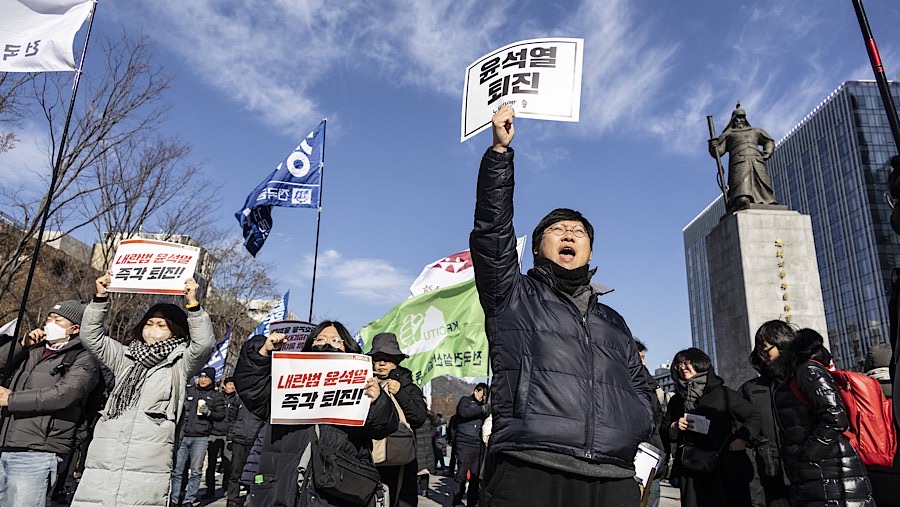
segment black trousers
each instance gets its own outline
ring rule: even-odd
[[[220,455],[222,459],[223,480],[222,484],[224,489],[229,482],[231,467],[230,453],[226,448],[226,438],[223,436],[210,436],[207,451],[207,465],[205,475],[206,495],[213,495],[216,488],[216,483],[215,476],[217,465],[217,461]]]
[[[640,503],[640,495],[638,483],[632,478],[617,479],[588,477],[538,466],[503,454],[493,456],[495,466],[494,471],[483,492],[480,507],[526,507],[530,506],[605,507],[638,507]]]
[[[418,484],[417,475],[418,467],[417,460],[413,460],[412,462],[405,465],[393,466],[381,466],[377,467],[382,483],[388,486],[390,497],[392,507],[416,507],[418,503]]]
[[[455,449],[456,453],[457,464],[454,477],[454,491],[453,504],[457,505],[461,503],[463,496],[466,496],[466,504],[471,507],[478,503],[480,483],[480,467],[483,455],[484,446],[477,446],[457,445]],[[467,474],[469,477],[468,491],[466,488]]]
[[[232,472],[227,482],[226,494],[227,504],[230,507],[240,504],[240,478],[253,444],[245,444],[237,442],[232,442]]]

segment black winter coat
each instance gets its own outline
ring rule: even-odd
[[[229,394],[222,391],[220,392],[222,403],[222,409],[224,413],[224,418],[213,422],[210,435],[215,436],[228,436],[229,428],[233,424],[237,414],[235,405],[238,399],[236,393]]]
[[[492,371],[491,402],[493,421],[491,452],[538,449],[576,457],[598,464],[610,464],[631,470],[638,444],[649,439],[653,428],[652,390],[643,377],[643,366],[630,332],[623,318],[611,308],[592,298],[585,315],[537,269],[534,277],[520,274],[513,221],[513,149],[501,154],[488,149],[482,160],[478,178],[474,227],[469,239],[478,292],[485,315],[485,329],[489,341]]]
[[[398,404],[403,411],[407,422],[413,430],[423,425],[426,420],[427,407],[424,400],[424,396],[420,388],[413,382],[412,373],[409,369],[401,366],[396,366],[388,375],[387,380],[397,380],[400,384],[400,389],[394,396]],[[384,384],[384,379],[380,381]]]
[[[789,499],[789,488],[779,455],[778,446],[778,432],[772,400],[772,387],[769,381],[761,377],[746,381],[740,388],[740,393],[760,414],[762,418],[761,432],[753,446],[753,455],[759,481],[764,493],[764,500],[766,505],[777,499]]]
[[[206,388],[202,388],[195,384],[187,386],[185,393],[184,409],[182,413],[181,430],[181,435],[190,437],[209,436],[212,432],[214,423],[225,420],[226,416],[223,395],[214,388],[214,383]],[[204,399],[210,412],[206,415],[197,414],[199,399]]]
[[[49,452],[65,455],[72,451],[77,428],[84,417],[85,401],[99,381],[100,375],[97,361],[83,346],[78,337],[72,339],[59,350],[44,358],[45,347],[42,343],[24,350],[17,340],[8,339],[6,344],[0,347],[0,371],[5,368],[10,346],[16,346],[14,361],[21,361],[12,375],[8,403],[0,415],[0,448],[12,451],[36,451]],[[70,349],[79,351],[65,374],[54,373]]]
[[[298,467],[301,456],[309,441],[309,425],[269,425],[263,443],[257,474],[262,476],[262,482],[251,487],[250,506],[258,507],[348,506],[344,502],[323,496],[316,492],[309,475],[302,492],[298,492]],[[362,462],[371,462],[372,439],[383,438],[396,430],[399,420],[394,406],[384,391],[371,405],[364,427],[320,425],[319,445],[341,450]],[[270,415],[271,357],[259,355],[258,351],[265,342],[265,337],[258,334],[244,344],[234,375],[235,384],[247,408],[260,419],[268,420]]]
[[[252,413],[241,400],[240,395],[236,395],[233,409],[236,413],[235,418],[229,426],[228,433],[229,440],[246,445],[252,445],[255,441],[264,422],[264,421]]]
[[[815,413],[795,396],[788,381],[778,386],[773,394],[780,434],[780,449],[786,472],[791,483],[792,503],[794,507],[833,506],[874,507],[867,473],[856,452],[842,433],[850,426],[847,415],[836,384],[827,369],[818,362],[809,360],[800,364],[795,368],[794,373],[799,391],[815,409]]]
[[[489,405],[479,403],[474,397],[474,395],[464,397],[460,398],[456,410],[457,424],[454,443],[455,446],[466,446],[480,448],[483,446],[482,432],[483,423],[490,413]]]
[[[416,446],[416,458],[419,470],[427,469],[430,474],[435,473],[435,458],[432,444],[433,444],[435,433],[435,424],[437,424],[438,420],[435,414],[429,411],[425,423],[415,430]]]
[[[705,388],[694,409],[690,413],[706,417],[711,421],[709,431],[706,435],[692,431],[668,431],[669,437],[674,437],[679,446],[675,454],[673,474],[681,476],[682,505],[686,507],[715,507],[722,506],[737,507],[750,504],[750,493],[749,484],[753,477],[752,464],[746,451],[729,451],[732,440],[740,439],[751,445],[758,437],[763,419],[754,407],[736,392],[724,385],[722,379],[709,369]],[[708,476],[686,470],[680,462],[685,444],[707,451],[720,451],[718,466],[714,475]],[[667,411],[663,420],[664,428],[671,428],[671,424],[685,415],[684,400],[679,393],[669,400]]]

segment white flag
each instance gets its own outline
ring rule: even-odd
[[[12,72],[70,71],[75,69],[73,50],[74,37],[91,12],[93,0],[0,0],[0,71]]]
[[[475,277],[469,249],[468,249],[443,258],[428,264],[413,283],[410,288],[411,296],[416,296],[428,292],[467,281]],[[523,253],[526,237],[517,238],[517,252],[520,265]]]

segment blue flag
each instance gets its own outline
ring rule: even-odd
[[[234,215],[242,226],[245,247],[254,257],[262,247],[272,227],[272,219],[271,210],[273,206],[289,207],[318,208],[320,204],[325,125],[324,119],[269,176],[248,195],[243,208]]]
[[[267,335],[269,331],[269,323],[284,320],[287,311],[289,296],[289,290],[283,296],[282,300],[266,315],[254,331],[254,335]]]
[[[205,366],[206,367],[213,367],[216,371],[216,378],[221,378],[225,368],[228,350],[230,342],[230,336],[232,328],[231,323],[222,339],[222,340],[217,343],[214,352]]]

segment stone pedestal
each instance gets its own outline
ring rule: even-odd
[[[810,218],[797,212],[783,209],[747,209],[725,216],[707,237],[707,250],[712,310],[716,347],[717,372],[729,387],[736,389],[745,381],[757,375],[749,363],[749,355],[753,347],[756,330],[766,321],[778,319],[818,331],[827,340],[826,322]]]

